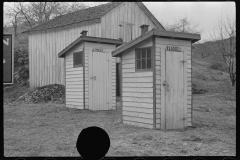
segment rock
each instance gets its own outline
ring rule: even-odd
[[[206,108],[206,112],[211,112],[211,109],[210,108]]]

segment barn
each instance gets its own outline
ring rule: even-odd
[[[164,30],[164,28],[145,6],[140,2],[112,2],[81,10],[57,17],[54,19],[46,22],[31,29],[26,31],[29,37],[29,76],[30,88],[38,87],[50,84],[65,84],[65,58],[58,58],[58,53],[59,53],[79,37],[81,32],[84,30],[88,31],[88,36],[115,39],[121,38],[124,42],[128,42],[136,38],[141,35],[141,30],[139,27],[144,24],[149,25],[149,29],[156,28],[160,30]]]
[[[122,100],[122,113],[123,123],[154,129],[182,129],[192,125],[192,98],[191,77],[192,73],[191,62],[191,44],[201,39],[199,34],[192,34],[166,31],[153,28],[148,32],[148,25],[142,25],[142,35],[135,39],[127,43],[122,45],[112,52],[113,57],[121,57],[122,72],[121,84]]]
[[[98,110],[105,110],[116,109],[116,64],[117,62],[115,57],[112,57],[111,52],[117,47],[122,44],[123,44],[122,40],[95,37],[87,36],[87,31],[82,31],[82,35],[74,41],[68,46],[64,49],[58,54],[59,58],[64,58],[65,64],[65,93],[66,97],[65,103],[66,107],[73,108],[81,109]]]

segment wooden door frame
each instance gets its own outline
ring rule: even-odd
[[[161,126],[160,128],[164,130],[166,130],[166,92],[165,87],[162,86],[163,83],[166,79],[166,58],[167,50],[165,48],[161,48]],[[186,120],[183,121],[183,128],[187,127],[187,101],[185,104],[185,102],[187,98],[187,87],[186,89],[187,83],[187,79],[186,75],[187,69],[187,62],[184,66],[183,71],[183,86],[184,90],[183,101],[183,113]],[[185,51],[182,51],[183,55],[183,60],[187,60],[187,55]]]
[[[163,82],[164,81],[166,77],[165,78],[166,73],[164,72],[166,72],[165,68],[166,70],[166,66],[165,61],[166,63],[165,59],[166,60],[165,54],[166,56],[166,52],[165,48],[161,47],[161,88],[160,86],[161,90],[161,129],[164,130],[166,129],[166,124],[165,117],[166,113],[165,113],[166,111],[165,110],[166,106],[165,108],[166,104],[165,99],[166,97],[165,92],[166,94],[165,90],[165,87],[162,86]]]
[[[111,51],[108,50],[110,49],[103,49],[103,54],[106,54],[106,56],[108,60],[108,64],[107,65],[109,69],[110,67],[111,71],[110,73],[108,76],[108,80],[109,80],[110,78],[111,82],[110,84],[109,81],[106,82],[106,83],[111,85],[110,88],[111,88],[111,92],[109,88],[109,87],[107,87],[107,91],[109,89],[109,91],[106,92],[110,95],[109,96],[110,99],[111,97],[111,101],[109,98],[108,101],[108,105],[107,109],[105,109],[105,107],[102,108],[104,109],[100,109],[100,110],[110,110],[110,107],[111,109],[113,103],[112,100],[112,90],[113,90],[112,86],[112,56],[109,55],[111,55]],[[89,81],[89,88],[88,86],[89,92],[89,108],[90,110],[90,105],[91,103],[91,107],[92,107],[92,105],[93,95],[90,96],[91,93],[93,93],[93,88],[92,86],[93,82],[90,78],[94,72],[93,69],[94,69],[93,64],[93,59],[95,58],[94,56],[94,52],[92,49],[89,53],[88,61],[89,67],[88,65],[89,71],[88,79]],[[93,109],[93,108],[91,108],[91,110]],[[101,54],[100,51],[99,53]],[[107,96],[108,98],[108,95],[106,95]]]
[[[86,109],[85,104],[85,96],[86,98],[85,93],[85,42],[83,42],[83,109]]]

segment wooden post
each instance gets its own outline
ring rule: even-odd
[[[193,98],[192,87],[191,90],[191,125],[192,127],[192,123],[193,109]],[[190,53],[191,57],[191,66],[192,64],[192,41],[191,44],[191,55]],[[191,67],[191,88],[192,86],[192,65]]]
[[[152,37],[153,45],[151,50],[152,52],[152,60],[153,64],[152,62],[153,72],[153,128],[156,129],[156,72],[155,59],[156,61],[155,53],[156,49],[155,48],[155,38],[154,36]]]
[[[87,109],[85,107],[85,42],[83,42],[83,109]]]
[[[66,106],[66,56],[64,54],[64,67],[65,75],[64,73],[65,77],[64,75],[65,81],[65,108]]]
[[[123,63],[122,57],[122,53],[121,55],[120,58],[121,56],[121,61],[119,65],[121,73],[120,82],[120,89],[121,103],[121,110],[122,116],[120,117],[122,117],[121,121],[123,124],[123,96],[122,92],[123,88],[122,85],[123,87],[122,82],[123,82],[122,79],[123,75],[122,68],[122,61]]]
[[[166,105],[165,100],[166,96],[165,93],[166,95],[165,91],[165,87],[163,87],[161,86],[161,129],[165,130],[166,128],[165,114],[166,110],[165,109]],[[161,66],[161,84],[162,86],[163,81],[165,81],[165,73],[166,65],[165,60],[166,62],[165,54],[166,56],[166,50],[163,48],[161,48],[161,64],[160,62]]]

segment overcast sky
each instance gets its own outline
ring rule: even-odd
[[[199,24],[199,28],[203,29],[203,31],[201,35],[202,40],[207,40],[209,37],[209,32],[211,32],[214,28],[214,24],[216,24],[219,17],[220,19],[221,15],[221,12],[224,20],[226,18],[225,14],[227,14],[231,17],[236,17],[236,7],[234,2],[143,2],[145,5],[158,20],[159,22],[164,24],[169,23],[167,24],[172,24],[182,18],[187,17],[190,21],[196,24]]]
[[[202,34],[201,35],[202,40],[200,41],[207,40],[209,37],[209,32],[213,31],[214,27],[221,15],[222,14],[223,19],[226,19],[226,14],[227,14],[231,17],[236,17],[236,9],[235,2],[143,2],[144,4],[158,20],[162,25],[167,24],[171,25],[172,24],[182,18],[186,17],[194,24],[199,24],[199,28],[203,30]],[[98,5],[99,5],[98,2],[82,2],[89,6]]]

